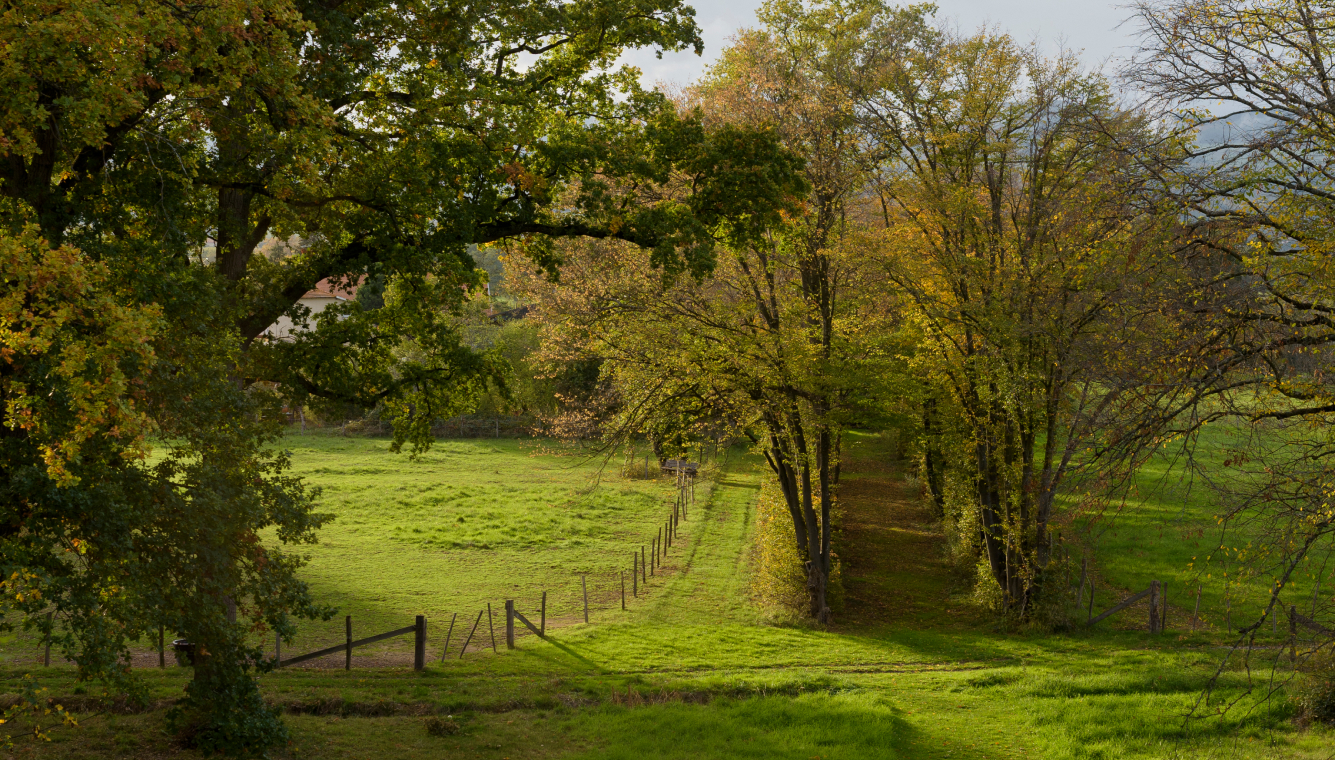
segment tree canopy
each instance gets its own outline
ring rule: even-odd
[[[466,408],[505,372],[500,357],[468,348],[452,315],[481,280],[469,247],[506,241],[550,269],[559,262],[549,239],[570,236],[625,240],[648,249],[662,276],[709,270],[716,241],[753,239],[777,219],[800,184],[793,161],[765,131],[706,126],[699,114],[679,113],[615,61],[626,48],[701,49],[692,10],[676,0],[452,3],[314,2],[15,2],[3,4],[0,130],[0,228],[6,252],[6,453],[0,567],[5,572],[8,626],[54,609],[58,641],[88,676],[133,685],[123,662],[127,644],[161,625],[197,643],[194,680],[176,717],[198,747],[256,753],[283,738],[278,718],[263,706],[247,670],[268,665],[242,634],[255,628],[291,633],[292,617],[324,616],[295,574],[301,558],[276,546],[312,540],[321,521],[312,493],[290,474],[278,443],[281,403],[380,404],[395,421],[396,445],[430,446],[430,423]],[[350,301],[310,319],[298,299],[320,280],[353,286],[365,277],[385,285],[382,303]],[[282,315],[308,327],[285,341],[268,340],[263,330]],[[300,242],[279,255],[265,256],[260,245],[272,237]],[[669,175],[686,179],[676,193],[659,192]]]

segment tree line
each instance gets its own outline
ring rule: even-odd
[[[1330,548],[1327,415],[1334,411],[1324,377],[1329,348],[1330,120],[1325,110],[1330,10],[1308,4],[1147,2],[1134,8],[1143,46],[1115,72],[1090,69],[1070,50],[1048,55],[997,30],[962,33],[934,26],[932,5],[898,6],[874,0],[804,3],[775,1],[761,7],[759,28],[743,31],[701,81],[675,94],[676,107],[711,122],[768,130],[804,161],[802,206],[748,247],[724,246],[708,275],[655,277],[653,262],[636,247],[613,241],[566,241],[560,280],[535,276],[526,285],[545,338],[540,360],[553,367],[576,360],[600,364],[600,387],[577,407],[609,446],[644,436],[675,445],[724,431],[754,442],[781,489],[807,577],[810,618],[825,622],[842,442],[849,429],[894,429],[911,441],[915,464],[957,559],[978,568],[977,595],[998,611],[1024,621],[1058,598],[1051,580],[1066,571],[1051,553],[1055,530],[1090,533],[1135,487],[1135,472],[1151,458],[1177,451],[1219,502],[1228,529],[1216,555],[1235,572],[1271,581],[1270,613],[1301,562]],[[1226,431],[1226,467],[1198,468],[1194,455],[1205,429]]]
[[[1331,337],[1329,35],[1330,10],[1312,2],[1148,0],[1134,8],[1144,46],[1114,77],[989,30],[967,35],[935,26],[932,5],[895,6],[876,0],[767,3],[703,80],[671,95],[645,89],[615,60],[626,48],[701,49],[692,9],[675,0],[415,2],[296,0],[188,0],[154,3],[7,0],[0,29],[0,249],[4,425],[0,432],[0,625],[35,628],[91,678],[143,698],[128,662],[129,645],[164,628],[197,644],[193,681],[170,719],[194,747],[257,754],[286,737],[253,680],[269,664],[248,633],[292,633],[296,619],[329,617],[299,579],[300,547],[328,520],[281,450],[281,405],[374,406],[393,422],[395,450],[430,446],[430,425],[507,390],[515,355],[471,342],[461,314],[484,280],[469,251],[499,245],[534,271],[515,286],[536,307],[540,361],[589,381],[564,411],[611,446],[642,435],[671,448],[706,434],[747,437],[764,455],[785,501],[806,571],[810,617],[826,622],[841,453],[849,429],[896,427],[912,440],[927,490],[957,553],[979,564],[981,593],[1005,614],[1029,618],[1045,602],[1051,530],[1116,499],[1140,463],[1169,444],[1188,447],[1209,424],[1240,431],[1231,472],[1208,472],[1234,520],[1261,525],[1269,540],[1244,558],[1250,572],[1274,575],[1276,597],[1300,560],[1330,543],[1327,416],[1335,410],[1323,367]],[[372,282],[381,294],[308,314],[297,300],[318,282]],[[280,342],[262,335],[282,315],[307,328]],[[267,257],[264,241],[296,237],[300,249]]]

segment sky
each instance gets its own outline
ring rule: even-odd
[[[1037,41],[1045,51],[1054,52],[1062,40],[1068,48],[1083,51],[1083,59],[1092,66],[1114,57],[1127,55],[1134,40],[1134,22],[1119,26],[1130,14],[1125,0],[1008,0],[1004,2],[981,0],[938,0],[937,22],[968,32],[983,26],[998,27],[1024,42]],[[696,8],[696,19],[706,46],[703,55],[698,57],[691,53],[665,53],[659,61],[651,50],[634,51],[624,56],[622,61],[641,68],[643,85],[651,87],[659,83],[685,85],[699,77],[739,28],[759,26],[754,12],[761,4],[760,0],[687,0]]]

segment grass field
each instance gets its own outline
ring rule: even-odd
[[[601,584],[591,625],[575,617],[578,572],[609,580],[666,515],[670,482],[624,479],[574,455],[552,455],[531,442],[447,441],[419,462],[388,454],[382,441],[311,436],[289,439],[298,467],[325,490],[325,508],[339,516],[312,553],[306,573],[318,598],[341,607],[368,627],[395,627],[417,611],[429,615],[431,665],[420,675],[404,667],[285,670],[263,677],[265,693],[285,708],[294,739],[285,756],[325,758],[978,758],[1328,758],[1335,752],[1335,738],[1324,729],[1298,729],[1284,701],[1247,701],[1219,718],[1183,720],[1220,658],[1221,631],[1149,637],[1130,619],[1059,635],[1005,628],[970,603],[966,580],[946,563],[936,528],[878,437],[854,437],[846,466],[843,564],[848,606],[829,630],[767,623],[748,599],[748,548],[752,509],[763,473],[756,459],[738,452],[713,471],[667,567],[625,614]],[[148,713],[94,715],[49,745],[18,744],[13,757],[187,757],[162,730],[162,709],[186,681],[182,669],[143,670],[159,706]],[[445,614],[508,598],[531,599],[545,587],[560,625],[547,642],[528,636],[514,652],[488,650],[436,663]],[[1174,568],[1161,516],[1119,522],[1117,534],[1145,555],[1102,560],[1106,596]],[[68,667],[38,673],[67,704],[86,706]],[[339,638],[333,623],[305,627],[296,648]],[[1225,674],[1217,699],[1240,697],[1248,674],[1235,668]],[[458,733],[431,737],[422,726],[425,716],[449,716]],[[1178,528],[1210,522],[1203,509],[1188,503],[1177,508]],[[35,669],[10,665],[6,680]],[[401,654],[391,647],[378,655],[387,663]]]
[[[1191,478],[1180,452],[1171,448],[1141,468],[1125,506],[1111,510],[1096,531],[1098,535],[1092,556],[1103,585],[1098,592],[1098,603],[1105,607],[1126,590],[1141,590],[1155,579],[1169,583],[1170,625],[1179,629],[1190,626],[1197,589],[1200,589],[1200,618],[1204,624],[1223,630],[1253,623],[1268,601],[1272,577],[1239,577],[1236,566],[1230,567],[1218,546],[1243,547],[1254,537],[1247,527],[1220,524],[1213,518],[1220,510],[1220,497],[1201,477]],[[1240,432],[1220,426],[1206,430],[1193,454],[1199,466],[1218,473],[1226,468],[1224,463]],[[1313,614],[1314,592],[1319,591],[1313,561],[1297,572],[1285,588],[1284,605],[1295,604],[1302,613]],[[1261,631],[1262,639],[1276,640],[1284,637],[1287,619],[1271,619]],[[1335,588],[1327,583],[1324,598],[1329,599]]]
[[[582,620],[582,575],[586,575],[591,607],[597,610],[620,609],[620,571],[630,572],[633,552],[648,544],[670,514],[675,491],[671,477],[621,478],[617,466],[586,454],[529,441],[515,439],[444,441],[418,460],[391,454],[385,440],[312,435],[288,438],[297,471],[323,490],[322,509],[337,516],[308,551],[310,561],[304,572],[319,601],[338,607],[341,615],[352,615],[356,632],[373,633],[410,624],[415,614],[425,614],[434,627],[456,614],[471,621],[488,602],[500,614],[504,599],[514,599],[521,610],[536,613],[542,592],[548,593],[548,618],[555,626]],[[295,650],[313,649],[343,639],[342,617],[325,624],[304,624]],[[390,651],[408,651],[411,640],[403,639],[358,653],[371,658]],[[683,539],[689,541],[695,523],[682,523]],[[697,490],[697,498],[707,498],[708,485]]]

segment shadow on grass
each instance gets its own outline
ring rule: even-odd
[[[929,739],[900,715],[898,710],[873,696],[814,694],[793,698],[770,697],[741,700],[719,699],[706,706],[680,703],[631,708],[610,706],[575,716],[567,724],[572,731],[590,738],[601,746],[572,757],[588,759],[673,758],[914,758],[923,757]],[[969,753],[957,753],[952,757],[976,757]]]

